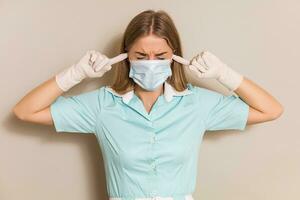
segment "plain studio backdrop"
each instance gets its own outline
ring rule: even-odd
[[[209,50],[231,67],[255,82],[272,94],[283,104],[285,111],[278,120],[248,126],[243,132],[233,130],[210,132],[206,132],[200,149],[196,190],[193,195],[196,200],[265,200],[300,199],[300,166],[299,95],[299,70],[300,3],[296,0],[263,0],[241,1],[194,0],[186,1],[173,0],[145,1],[132,0],[128,1],[99,1],[95,0],[75,1],[68,0],[52,1],[25,1],[1,0],[0,5],[0,52],[1,80],[0,175],[0,200],[54,200],[98,200],[107,198],[102,155],[95,136],[75,133],[56,133],[54,127],[34,124],[20,121],[11,112],[13,106],[29,91],[79,60],[87,50],[94,49],[110,57],[116,56],[123,32],[131,19],[145,9],[163,9],[171,15],[180,34],[185,58],[189,59],[204,50]],[[63,95],[67,96],[89,91],[110,83],[114,68],[99,79],[86,80]],[[199,80],[186,68],[189,79],[193,84],[227,94],[225,88],[213,80]]]

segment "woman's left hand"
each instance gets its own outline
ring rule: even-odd
[[[231,91],[233,91],[238,88],[238,87],[241,83],[243,79],[243,75],[240,74],[229,67],[218,58],[210,52],[208,51],[203,51],[192,59],[190,63],[189,68],[190,70],[194,71],[199,78],[214,78],[216,79],[227,88]]]

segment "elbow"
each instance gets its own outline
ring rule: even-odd
[[[272,120],[274,120],[278,118],[282,115],[284,111],[284,107],[281,105],[280,105],[275,109],[274,110],[272,113],[273,114],[270,114]]]
[[[16,106],[14,108],[13,106],[12,112],[17,118],[21,120],[25,120],[25,118],[24,114],[23,114],[18,110]]]

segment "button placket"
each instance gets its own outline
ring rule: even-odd
[[[156,124],[152,120],[148,123],[151,128],[151,133],[149,137],[149,143],[151,151],[151,158],[149,161],[149,167],[151,175],[151,181],[150,179],[151,184],[151,188],[150,193],[151,199],[148,200],[157,200],[157,185],[156,181],[157,171],[157,164],[156,159],[155,144],[157,140],[156,130],[155,129],[154,125]]]
[[[149,121],[149,124],[153,132],[152,133],[150,137],[150,142],[151,144],[155,143],[156,139],[156,134],[154,126],[154,121]]]
[[[156,173],[156,168],[157,166],[155,157],[154,144],[156,140],[156,136],[157,137],[155,133],[154,133],[150,136],[151,150],[151,155],[152,155],[151,157],[150,168],[152,172]]]

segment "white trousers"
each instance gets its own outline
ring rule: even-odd
[[[174,200],[173,197],[166,197],[156,196],[154,197],[138,197],[134,199],[136,200]],[[194,200],[193,196],[191,195],[193,194],[187,194],[186,196],[185,194],[185,199],[183,200]],[[122,200],[122,197],[109,197],[109,200]]]

